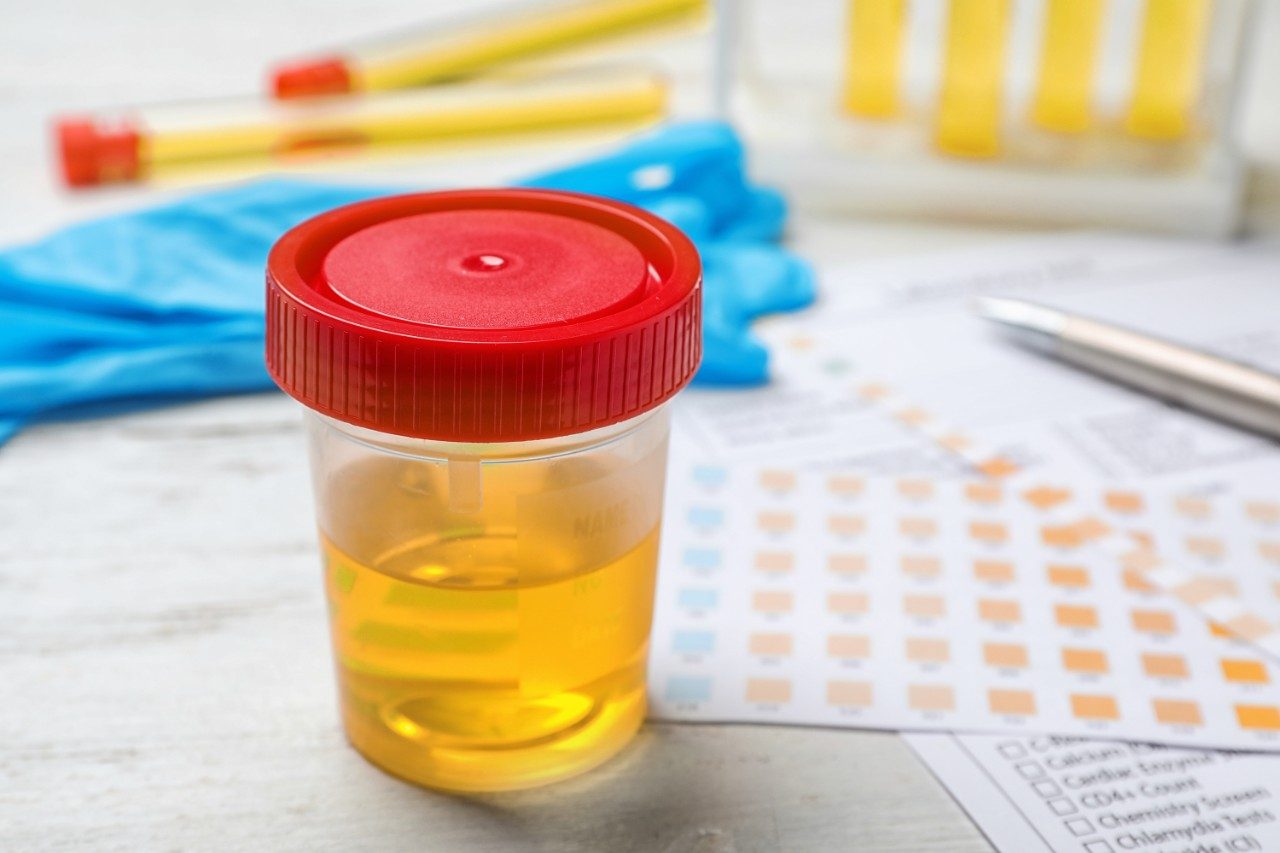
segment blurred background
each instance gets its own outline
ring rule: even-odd
[[[844,1],[815,0],[799,3],[756,2],[648,4],[659,11],[559,48],[497,62],[470,75],[472,83],[574,79],[574,75],[661,74],[660,108],[633,107],[631,118],[566,132],[518,133],[522,141],[497,152],[490,133],[434,141],[430,146],[379,146],[375,157],[311,150],[264,162],[158,171],[159,188],[285,169],[329,172],[426,185],[500,181],[544,166],[574,162],[643,124],[663,118],[732,117],[744,132],[761,177],[782,184],[798,207],[848,214],[1032,225],[1115,220],[1125,226],[1215,234],[1234,233],[1234,169],[1247,162],[1253,223],[1274,219],[1280,154],[1280,58],[1268,47],[1280,42],[1280,2],[1223,0],[1189,37],[1201,53],[1183,60],[1191,122],[1183,131],[1143,137],[1125,114],[1141,64],[1142,3],[1132,0],[1110,3],[1085,70],[1047,68],[1048,3],[1016,2],[1009,8],[1007,41],[998,49],[999,147],[937,138],[948,83],[964,76],[946,71],[945,3],[898,4],[897,48],[870,57],[871,71],[855,72],[849,56],[857,35]],[[390,45],[453,29],[485,35],[516,12],[532,21],[553,19],[564,3],[366,3],[252,3],[230,0],[209,8],[135,1],[106,7],[62,1],[8,9],[0,68],[7,186],[0,227],[10,240],[37,235],[75,215],[85,216],[145,197],[135,186],[76,193],[63,187],[50,125],[56,116],[117,120],[129,105],[179,104],[179,120],[223,128],[245,122],[244,112],[269,107],[273,72],[292,64]],[[1088,126],[1062,128],[1040,112],[1046,74],[1071,76],[1088,76]],[[893,91],[892,103],[858,102],[850,86]],[[1125,206],[1116,175],[1141,183],[1144,200]],[[1157,212],[1176,196],[1181,226]],[[172,121],[172,106],[151,115],[162,125]],[[207,99],[230,99],[237,103],[210,108]],[[860,22],[873,37],[884,23]],[[1151,60],[1179,66],[1175,53]],[[464,91],[455,97],[480,99],[490,94]],[[984,22],[974,21],[981,53]],[[1031,193],[1048,204],[1019,202]],[[1082,49],[1067,37],[1067,54]],[[1108,206],[1133,208],[1112,216]]]

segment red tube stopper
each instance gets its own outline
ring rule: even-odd
[[[272,74],[272,90],[276,99],[291,99],[346,94],[352,91],[351,75],[345,61],[337,57],[318,60],[309,60],[278,67]]]
[[[106,183],[136,180],[141,172],[139,155],[140,136],[136,129],[124,121],[114,125],[102,125],[86,118],[68,118],[55,122],[55,133],[64,181],[71,187],[82,187]]]

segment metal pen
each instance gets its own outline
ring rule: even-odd
[[[1178,405],[1273,438],[1280,438],[1280,377],[1255,367],[1105,322],[1090,319],[1026,301],[996,297],[979,299],[977,312],[1019,342],[1064,361]]]

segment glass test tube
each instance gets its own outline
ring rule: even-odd
[[[1009,23],[1009,0],[950,0],[942,85],[935,144],[946,153],[974,157],[991,157],[999,152],[999,130],[1005,54]]]
[[[888,117],[897,113],[899,108],[899,82],[907,0],[849,0],[847,12],[847,50],[843,99],[844,109],[850,114],[872,118]]]
[[[326,151],[343,152],[418,143],[463,142],[480,138],[601,125],[642,123],[660,118],[666,110],[667,83],[658,73],[629,69],[595,69],[589,74],[577,74],[517,83],[481,83],[404,91],[363,98],[337,98],[284,104],[268,101],[219,101],[136,109],[117,116],[67,119],[57,125],[66,182],[73,186],[145,179],[167,171],[193,168],[241,159],[277,162]]]
[[[563,0],[530,4],[458,23],[432,26],[341,49],[334,54],[305,58],[282,66],[274,71],[271,86],[277,98],[292,98],[405,88],[456,80],[508,64],[615,37],[698,19],[707,11],[707,0]]]
[[[1188,132],[1192,113],[1199,95],[1205,47],[1211,13],[1211,0],[1146,0],[1139,51],[1126,127],[1133,135],[1153,139],[1178,139]]]
[[[1105,0],[1048,0],[1039,72],[1032,114],[1035,123],[1049,130],[1067,133],[1081,132],[1088,129],[1092,121],[1092,96],[1098,57]]]

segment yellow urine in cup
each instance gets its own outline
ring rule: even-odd
[[[415,783],[457,791],[489,791],[527,787],[577,774],[613,756],[636,732],[646,712],[645,673],[658,549],[658,520],[624,538],[590,535],[603,510],[598,492],[543,491],[568,524],[533,536],[514,528],[511,502],[494,488],[553,488],[556,466],[576,463],[552,457],[544,462],[526,462],[485,482],[485,502],[475,513],[457,513],[450,500],[457,483],[423,476],[410,462],[378,461],[343,474],[333,537],[323,536],[326,587],[344,727],[352,744],[375,765]],[[387,546],[389,528],[429,525],[438,520],[442,528]],[[387,482],[413,483],[411,490],[387,492]]]
[[[1009,22],[1009,0],[950,0],[942,85],[937,124],[936,143],[939,149],[950,154],[973,157],[991,157],[999,152],[999,130],[1005,54]]]
[[[1210,0],[1146,0],[1130,107],[1126,119],[1126,129],[1135,136],[1159,140],[1177,139],[1187,134],[1200,89],[1205,46],[1212,9]]]
[[[899,82],[907,0],[848,0],[847,50],[842,104],[846,112],[864,117],[879,118],[893,116],[899,111]]]
[[[1038,79],[1032,114],[1034,122],[1045,129],[1067,133],[1077,133],[1087,130],[1092,122],[1092,91],[1097,64],[1105,0],[1048,0]]]

